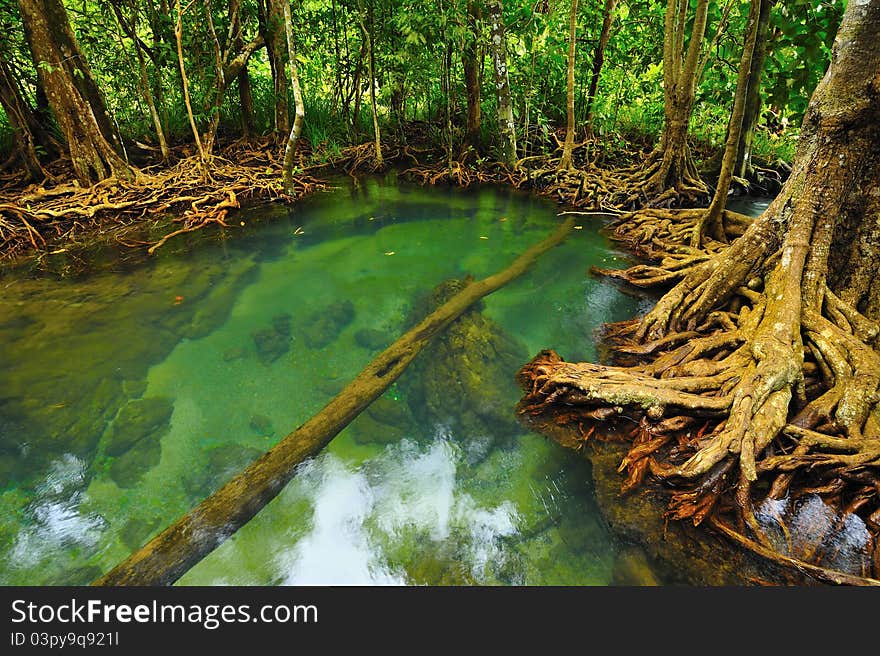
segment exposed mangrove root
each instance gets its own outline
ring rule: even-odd
[[[525,273],[541,255],[563,241],[572,230],[575,221],[570,217],[550,236],[529,248],[504,270],[478,281],[469,280],[463,288],[382,352],[321,410],[184,516],[160,533],[139,550],[96,581],[92,585],[170,585],[246,523],[277,495],[292,478],[299,463],[315,455],[395,381],[429,341],[476,302]]]
[[[660,148],[655,149],[644,162],[628,168],[621,169],[617,172],[620,182],[617,188],[612,202],[614,206],[631,209],[644,208],[663,208],[705,206],[709,200],[709,191],[698,172],[689,148],[686,144],[681,152],[667,152]]]
[[[102,232],[121,230],[148,219],[155,220],[185,207],[183,215],[172,220],[172,225],[181,224],[156,243],[143,244],[152,252],[174,236],[210,225],[224,225],[228,214],[245,200],[260,199],[292,201],[324,185],[308,174],[296,177],[291,194],[282,191],[280,159],[268,139],[235,142],[213,158],[206,168],[197,156],[186,157],[171,167],[157,169],[143,168],[133,180],[108,179],[87,188],[75,182],[48,187],[34,185],[21,189],[11,187],[0,190],[0,259],[11,259],[30,252],[64,248],[86,236],[90,229],[99,225]]]

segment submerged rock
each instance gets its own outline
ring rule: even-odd
[[[416,434],[417,427],[408,406],[403,401],[397,401],[383,396],[372,403],[351,425],[350,429],[353,439],[359,444],[387,444],[397,442],[406,437],[411,437]]]
[[[264,364],[271,364],[287,352],[290,348],[290,339],[289,335],[285,335],[278,332],[273,328],[265,328],[253,332],[252,335],[258,357]]]
[[[400,380],[400,385],[417,420],[423,425],[443,427],[461,440],[478,441],[474,449],[466,450],[471,460],[478,461],[485,457],[493,445],[502,444],[521,431],[515,419],[512,398],[516,398],[515,374],[527,358],[527,350],[524,344],[509,334],[497,323],[482,313],[482,304],[475,304],[455,321],[423,351]],[[409,323],[413,324],[454,295],[465,285],[465,281],[451,280],[441,284],[417,308]]]
[[[128,520],[120,532],[120,537],[123,543],[133,552],[143,546],[156,530],[160,528],[164,521],[159,517],[154,517],[150,519],[136,518]]]
[[[222,357],[225,362],[230,362],[236,360],[241,359],[245,356],[246,352],[245,348],[241,347],[232,347],[223,351]]]
[[[250,428],[259,435],[268,437],[273,435],[275,431],[273,425],[272,420],[267,416],[259,414],[256,414],[251,417],[249,424]]]
[[[389,336],[387,332],[371,328],[364,328],[354,332],[354,339],[356,344],[368,350],[375,351],[382,349],[390,344]]]
[[[111,456],[119,456],[133,448],[140,441],[149,436],[151,440],[156,442],[168,428],[170,419],[174,408],[172,399],[165,397],[150,397],[129,401],[121,410],[113,422],[104,444],[104,453]]]
[[[109,474],[112,480],[121,488],[129,488],[135,486],[140,480],[144,474],[159,463],[161,456],[161,446],[158,439],[142,439],[127,451],[112,461],[109,470]]]
[[[302,336],[308,348],[317,349],[322,348],[336,340],[343,329],[353,321],[355,314],[353,303],[349,300],[340,300],[308,316],[301,327]]]
[[[261,450],[235,443],[228,443],[208,449],[199,463],[190,470],[190,474],[182,480],[184,488],[193,498],[203,498],[217,489],[263,454]]]

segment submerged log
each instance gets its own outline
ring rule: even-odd
[[[170,585],[245,524],[282,490],[295,474],[296,466],[322,449],[396,380],[426,344],[474,303],[523,274],[538,257],[564,240],[573,227],[574,219],[569,218],[550,236],[529,248],[504,270],[481,280],[469,282],[463,289],[403,335],[374,359],[336,396],[320,411],[222,487],[93,584],[100,586],[129,585]]]

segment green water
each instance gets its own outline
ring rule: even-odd
[[[93,266],[65,279],[6,273],[0,285],[0,585],[86,584],[106,571],[322,407],[413,318],[434,286],[448,278],[491,275],[560,223],[555,205],[498,188],[471,191],[418,188],[388,180],[368,180],[353,188],[347,182],[294,208],[263,208],[244,211],[224,238],[206,234],[171,243],[150,259],[116,248],[93,257]],[[508,421],[466,420],[453,390],[446,399],[442,380],[428,413],[415,392],[427,369],[417,361],[377,404],[339,435],[321,456],[304,464],[286,489],[254,519],[186,575],[181,584],[606,584],[611,582],[616,549],[595,508],[587,464],[575,454]],[[597,232],[598,224],[586,222],[563,245],[546,254],[528,274],[484,300],[483,315],[524,358],[550,346],[570,360],[596,357],[592,332],[604,322],[625,319],[644,309],[609,283],[587,275],[590,266],[621,267],[627,258]],[[486,394],[511,410],[519,395],[513,380],[516,366],[504,366]],[[48,263],[58,269],[70,268],[71,259]]]

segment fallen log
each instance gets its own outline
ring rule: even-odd
[[[463,289],[403,335],[375,358],[338,394],[320,411],[211,495],[106,574],[91,584],[97,586],[139,585],[144,586],[170,585],[242,527],[276,496],[293,477],[297,465],[318,453],[397,379],[426,344],[474,303],[523,274],[540,255],[563,241],[574,226],[574,218],[569,218],[550,236],[529,248],[504,270],[481,280],[469,282]]]

